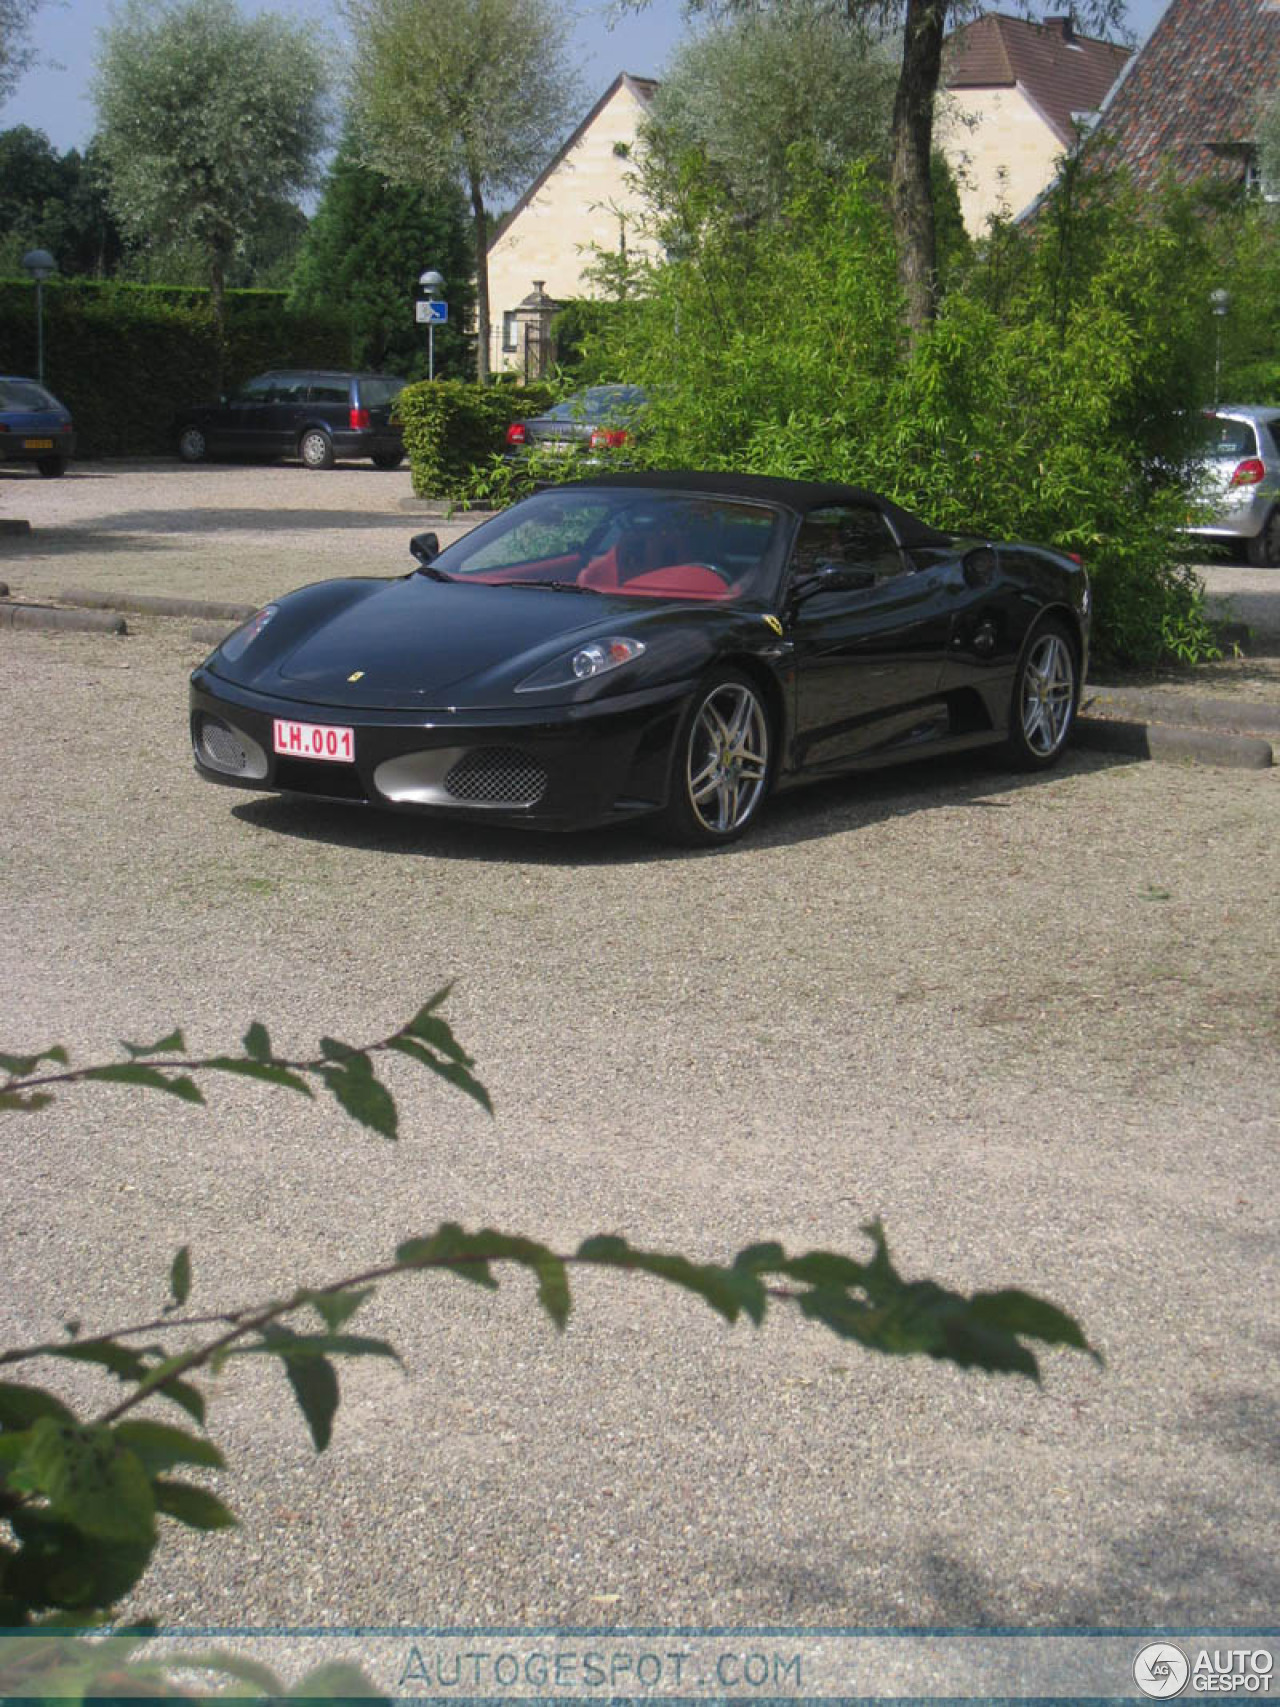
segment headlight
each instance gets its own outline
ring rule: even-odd
[[[590,642],[576,651],[544,667],[519,684],[516,692],[535,691],[574,685],[613,671],[635,660],[646,650],[644,642],[622,636],[612,636]]]
[[[268,605],[257,612],[223,641],[219,649],[222,657],[228,661],[235,661],[240,658],[250,645],[262,632],[277,612],[278,606]]]

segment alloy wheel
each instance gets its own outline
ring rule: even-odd
[[[734,835],[745,827],[762,801],[769,778],[770,736],[767,713],[752,687],[735,680],[719,683],[709,692],[696,713],[689,732],[686,757],[686,781],[689,801],[695,818],[704,831],[718,838]]]

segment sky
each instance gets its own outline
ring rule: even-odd
[[[58,152],[85,145],[92,133],[94,116],[88,92],[100,31],[111,20],[112,0],[44,0],[31,38],[42,63],[27,73],[10,99],[0,110],[0,129],[24,125],[44,131]],[[577,0],[575,40],[581,56],[579,64],[588,107],[621,70],[640,76],[659,76],[672,49],[684,32],[681,0],[650,0],[645,9],[610,23],[617,10],[610,0]],[[328,26],[336,13],[332,0],[245,0],[246,11],[269,10]],[[1165,9],[1168,0],[1128,0],[1128,25],[1139,41],[1144,40]],[[1015,12],[1017,7],[1006,2],[990,8]],[[1068,11],[1068,0],[1059,9]]]

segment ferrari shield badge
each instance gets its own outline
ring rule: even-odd
[[[362,679],[365,673],[363,670],[356,670],[347,677],[348,683],[355,683]]]
[[[783,626],[780,620],[775,616],[769,614],[762,617],[765,624],[773,630],[776,635],[782,636],[783,632]]]

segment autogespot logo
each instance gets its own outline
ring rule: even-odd
[[[1166,1698],[1178,1695],[1185,1689],[1190,1675],[1190,1664],[1185,1654],[1177,1647],[1169,1643],[1154,1643],[1141,1650],[1134,1661],[1133,1676],[1139,1688],[1149,1697]]]

